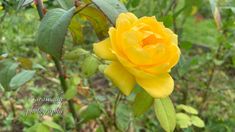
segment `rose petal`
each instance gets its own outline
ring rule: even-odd
[[[117,29],[124,31],[130,28],[133,23],[139,19],[133,14],[131,13],[121,13],[118,17],[116,21],[116,25]]]
[[[166,32],[171,36],[172,42],[173,44],[178,45],[178,36],[176,34],[175,35],[173,31],[168,28],[165,28]]]
[[[129,95],[131,92],[133,88],[136,83],[135,79],[122,65],[118,62],[113,61],[105,70],[104,72],[106,76],[110,78],[113,82],[125,95]]]
[[[146,90],[149,94],[155,98],[161,98],[166,97],[172,93],[174,85],[174,82],[171,76],[167,73],[159,75],[158,75],[154,77],[150,78],[141,78],[137,77],[136,80],[138,84]]]
[[[116,58],[114,54],[112,52],[111,47],[110,38],[108,38],[98,43],[95,43],[93,46],[93,50],[97,56],[98,56],[104,59],[111,60],[115,60]]]

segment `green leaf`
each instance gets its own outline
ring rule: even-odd
[[[49,11],[48,12],[42,20],[38,31],[36,42],[40,49],[49,54],[57,59],[60,59],[62,54],[62,50],[65,38],[66,32],[67,34],[67,29],[70,23],[70,21],[72,17],[75,10],[75,8],[71,8],[70,10],[66,11],[62,9],[60,9],[56,8],[58,9],[53,9]]]
[[[181,113],[177,113],[176,116],[176,120],[177,126],[178,124],[180,128],[187,128],[192,125],[190,118],[187,114]]]
[[[64,97],[65,99],[69,100],[73,98],[75,95],[76,97],[77,91],[76,87],[71,87],[65,92]]]
[[[190,119],[191,117],[191,121],[194,126],[202,128],[203,127],[205,127],[204,121],[202,119],[197,116],[191,116]]]
[[[0,61],[0,82],[2,86],[5,90],[9,90],[10,88],[9,84],[12,78],[16,73],[16,69],[18,65],[18,64],[13,62],[9,60],[2,60],[4,61]]]
[[[133,7],[137,7],[139,4],[141,0],[132,0],[131,3],[132,8]]]
[[[90,52],[85,50],[81,48],[77,48],[67,53],[65,53],[64,58],[64,59],[69,60],[78,60],[84,55],[86,55],[90,53]]]
[[[194,107],[193,109],[193,107],[181,104],[176,107],[176,108],[180,110],[183,110],[188,113],[192,114],[196,114],[197,116],[198,112]]]
[[[57,0],[57,1],[60,5],[61,7],[67,10],[68,9],[72,8],[74,4],[74,1],[72,0]]]
[[[131,120],[131,112],[132,112],[130,107],[127,105],[123,103],[119,103],[117,106],[116,111],[116,121],[119,129],[120,127],[121,131],[125,132],[127,129]]]
[[[81,11],[79,12],[79,16],[80,15],[86,18],[91,24],[96,33],[97,37],[101,40],[102,40],[108,36],[108,31],[109,27],[108,20],[103,13],[98,10],[97,8],[90,6],[87,7]],[[75,17],[79,17],[77,14]]]
[[[17,9],[19,9],[32,3],[34,1],[32,0],[20,0],[18,4]]]
[[[117,24],[116,23],[116,20],[119,14],[123,12],[127,12],[127,9],[125,7],[120,1],[116,0],[92,0],[93,3],[105,14],[113,25]]]
[[[50,132],[50,129],[46,126],[41,123],[38,123],[34,125],[26,130],[26,132]]]
[[[96,130],[95,132],[105,132],[103,126],[101,124]]]
[[[172,14],[168,14],[168,15],[163,17],[163,21],[165,26],[167,27],[171,27],[173,24],[173,15]]]
[[[151,107],[154,100],[152,96],[151,96],[146,92],[143,90],[141,90],[136,96],[132,107],[134,115],[137,116],[139,116],[145,112]]]
[[[97,71],[99,63],[97,59],[93,56],[91,55],[92,56],[88,56],[83,62],[81,68],[82,72],[86,77],[90,77],[92,75]]]
[[[69,26],[69,32],[71,33],[73,40],[74,45],[76,45],[84,43],[83,27],[80,20],[80,16],[79,18],[78,15],[74,15]]]
[[[15,88],[19,87],[24,84],[31,79],[32,79],[35,73],[35,71],[28,70],[24,70],[22,71],[13,77],[10,82],[10,87]]]
[[[56,123],[52,121],[45,121],[41,123],[51,128],[58,130],[62,132],[64,131],[62,127]]]
[[[229,6],[225,6],[227,7],[221,7],[221,9],[230,9],[235,15],[235,7]]]
[[[213,60],[214,64],[218,66],[223,64],[224,62],[224,60],[214,59]]]
[[[101,114],[102,113],[101,109],[100,109],[98,104],[96,103],[92,103],[88,105],[85,109],[81,110],[80,114],[81,122],[86,122],[93,119],[98,118]]]
[[[173,105],[172,102],[169,97],[165,97],[167,98],[157,99],[155,99],[154,104],[155,113],[163,129],[168,132],[173,132],[175,128],[176,124],[175,110]]]

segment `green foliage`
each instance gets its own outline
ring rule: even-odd
[[[98,104],[94,103],[89,104],[86,108],[85,108],[81,110],[79,116],[80,114],[81,122],[86,122],[93,119],[98,118],[101,114],[102,112]]]
[[[146,112],[152,105],[154,100],[148,93],[143,90],[141,90],[136,96],[132,106],[133,112],[135,116],[139,116]]]
[[[72,1],[74,0],[57,0],[58,2],[61,6],[63,8],[67,10],[73,7],[74,2]]]
[[[4,88],[6,89],[4,90],[10,90],[10,88],[9,84],[12,78],[13,77],[14,77],[16,73],[16,69],[18,65],[18,64],[13,62],[9,60],[2,60],[4,61],[0,61],[0,83],[3,87]]]
[[[85,77],[90,77],[92,75],[97,71],[99,64],[99,63],[96,57],[95,57],[91,55],[91,56],[86,57],[82,64],[81,68],[83,75],[87,76]]]
[[[58,75],[50,58],[36,49],[34,37],[39,25],[39,18],[31,0],[5,0],[0,2],[0,87],[4,88],[0,93],[1,98],[0,109],[0,131],[7,131],[27,131],[31,132],[44,131],[75,131],[76,122],[65,101],[70,100],[75,105],[75,109],[79,114],[79,123],[81,131],[164,131],[173,131],[176,123],[176,131],[206,131],[221,132],[226,131],[230,132],[234,131],[235,122],[234,88],[235,54],[234,37],[235,31],[234,24],[235,2],[231,0],[213,0],[205,1],[183,0],[120,0],[82,0],[78,3],[76,8],[71,9],[74,5],[73,0],[43,0],[47,12],[40,25],[36,43],[41,49],[54,58],[61,59],[62,67],[66,74],[62,74],[67,82],[69,88],[64,94],[60,89]],[[165,26],[172,29],[178,36],[179,45],[181,49],[181,57],[180,62],[171,72],[176,86],[171,96],[176,108],[175,118],[173,105],[169,99],[153,99],[144,92],[139,90],[126,98],[120,97],[117,101],[117,107],[113,103],[117,91],[113,89],[100,73],[107,67],[108,61],[97,60],[92,51],[92,44],[107,37],[109,26],[115,26],[116,17],[122,12],[127,12],[127,10],[134,13],[138,16],[156,16],[158,21],[163,21]],[[64,99],[61,104],[62,114],[54,114],[26,113],[24,112],[36,108],[50,110],[59,106],[53,102],[35,102],[34,98],[46,98],[60,97]],[[18,86],[23,88],[15,90]],[[154,117],[158,117],[159,123]],[[129,102],[133,103],[131,108]]]
[[[26,130],[26,132],[42,132],[40,131],[46,132],[50,132],[50,131],[49,127],[45,126],[44,124],[38,123],[34,125],[33,126]]]
[[[68,11],[66,11],[62,9],[54,9],[48,12],[43,19],[41,23],[39,28],[37,37],[36,42],[39,48],[45,52],[49,54],[57,59],[60,59],[62,55],[62,50],[65,38],[66,32],[67,34],[67,29],[68,27],[75,10],[75,8],[72,8]]]
[[[190,114],[196,114],[197,116],[198,112],[198,111],[194,108],[190,106],[185,106],[187,105],[180,104],[179,106],[178,104],[176,108],[180,110],[184,110],[186,112]]]
[[[176,119],[175,110],[173,105],[169,97],[165,98],[159,99],[155,99],[154,103],[154,107],[156,115],[161,125],[165,131],[169,132],[173,132],[175,128],[176,123]]]
[[[22,71],[13,77],[10,82],[10,87],[15,88],[19,87],[28,81],[32,79],[35,73],[35,71],[25,70]]]
[[[84,43],[83,29],[83,25],[79,22],[81,21],[79,17],[77,16],[79,15],[75,15],[72,19],[70,24],[69,26],[69,30],[72,36],[74,45],[76,45]]]
[[[176,120],[177,124],[181,127],[179,128],[187,128],[192,125],[191,124],[190,118],[187,114],[181,113],[177,113],[176,116]]]
[[[62,132],[64,131],[61,126],[56,123],[52,121],[46,121],[42,122],[42,124],[49,127],[50,128],[52,128],[58,130]]]
[[[201,127],[199,128],[204,127],[205,127],[204,121],[200,118],[197,116],[191,116],[191,120],[192,124],[196,126],[197,127]]]
[[[34,1],[32,0],[19,0],[19,3],[17,8],[20,9],[20,8],[32,3]]]
[[[115,25],[116,21],[116,19],[120,13],[125,12],[127,12],[127,10],[124,5],[123,5],[117,0],[92,0],[93,3],[105,14],[113,25]]]
[[[77,89],[76,88],[71,86],[65,93],[64,96],[65,99],[69,100],[73,98],[75,95],[76,97],[77,91]]]
[[[125,104],[121,103],[119,104],[118,105],[116,111],[116,121],[119,129],[121,129],[123,131],[127,130],[127,129],[131,122],[131,110],[129,106]]]
[[[87,7],[78,13],[82,16],[81,17],[85,17],[91,24],[95,31],[99,39],[101,40],[107,37],[108,35],[108,31],[109,27],[107,19],[103,13],[99,11],[98,10],[97,8],[90,6],[88,7]],[[80,16],[73,16],[75,17],[79,17]]]
[[[50,132],[50,128],[52,128],[56,130],[59,130],[60,132],[64,132],[64,131],[61,126],[60,126],[56,123],[52,121],[45,121],[41,123],[37,123],[31,127],[26,130],[26,132],[43,132],[41,131],[46,132]]]
[[[69,60],[76,60],[74,61],[78,60],[85,55],[88,55],[89,53],[89,52],[81,48],[77,48],[67,53],[65,53],[64,58],[64,59]]]
[[[196,126],[197,127],[201,128],[205,127],[205,124],[203,120],[199,117],[198,116],[198,111],[194,108],[193,107],[181,104],[176,106],[177,110],[181,111],[182,110],[186,112],[187,113],[180,113],[182,112],[176,113],[176,124],[181,128],[188,128],[192,125]]]

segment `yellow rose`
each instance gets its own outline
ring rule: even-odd
[[[105,75],[109,77],[113,82],[125,95],[129,95],[136,83],[137,83],[151,95],[155,98],[160,98],[165,97],[171,94],[173,90],[174,85],[174,81],[169,73],[172,67],[176,65],[179,59],[180,55],[180,50],[178,47],[177,36],[169,29],[164,26],[162,22],[158,22],[155,17],[143,17],[139,19],[132,13],[121,13],[118,17],[116,21],[116,27],[111,27],[109,30],[109,38],[98,43],[95,43],[93,49],[96,55],[104,59],[111,60],[112,62],[104,71]]]

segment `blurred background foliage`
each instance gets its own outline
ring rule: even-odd
[[[177,126],[176,131],[192,132],[196,131],[219,132],[231,132],[235,131],[235,37],[235,0],[121,0],[126,6],[128,10],[134,13],[139,17],[146,16],[156,16],[157,20],[162,21],[178,35],[179,43],[182,52],[180,62],[172,71],[172,75],[175,81],[175,89],[171,97],[177,109]],[[36,72],[32,80],[18,89],[9,91],[5,91],[1,86],[0,99],[0,131],[31,131],[27,128],[30,128],[32,132],[37,127],[46,131],[48,125],[56,131],[63,129],[69,131],[73,130],[73,122],[71,114],[64,111],[62,117],[58,114],[52,115],[29,114],[25,116],[26,111],[31,108],[42,106],[44,110],[49,110],[58,107],[51,104],[36,104],[32,98],[55,97],[60,97],[59,86],[59,81],[56,77],[54,65],[46,54],[41,53],[35,44],[35,37],[39,24],[39,18],[35,6],[31,5],[21,9],[17,9],[19,0],[0,0],[0,59],[7,59],[18,64],[17,72],[25,70],[31,70]],[[65,46],[65,61],[70,87],[73,87],[68,96],[74,93],[78,92],[77,96],[73,98],[77,105],[78,109],[83,108],[89,108],[87,113],[81,110],[84,120],[87,124],[83,127],[83,131],[103,131],[103,127],[107,126],[113,120],[111,117],[103,122],[100,118],[106,118],[112,111],[111,107],[114,103],[114,99],[118,91],[114,88],[111,88],[108,82],[99,71],[94,75],[89,75],[92,68],[87,70],[90,65],[95,65],[97,64],[82,61],[86,56],[87,52],[72,61],[66,53],[77,47],[81,47],[87,50],[92,50],[92,43],[98,40],[91,26],[82,17],[78,21],[82,22],[82,25],[72,25],[82,32],[73,40],[72,33],[67,35]],[[153,108],[140,117],[134,118],[129,105],[124,105],[133,101],[134,97],[131,94],[128,98],[120,97],[121,102],[117,106],[117,124],[121,131],[144,131],[148,132],[163,131],[155,118]],[[44,3],[47,9],[55,8],[60,6],[57,0],[45,0]],[[102,72],[102,64],[99,68]],[[198,114],[201,119],[197,119]],[[54,122],[49,122],[52,118]],[[94,103],[88,105],[88,102]]]

